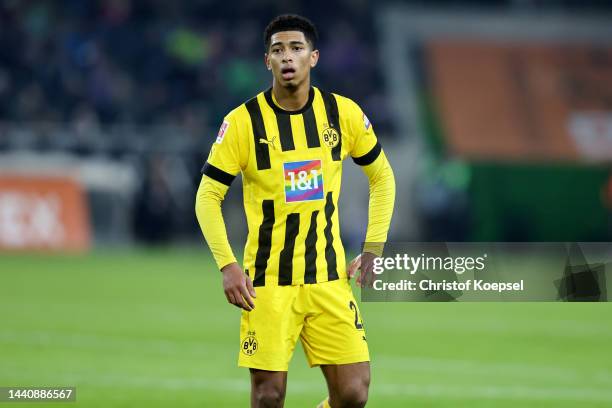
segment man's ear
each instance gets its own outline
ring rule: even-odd
[[[310,57],[310,64],[311,68],[313,68],[317,65],[319,57],[319,50],[316,49],[312,51]]]
[[[266,53],[264,53],[264,62],[266,66],[267,70],[271,70],[271,65],[268,58],[268,54]]]

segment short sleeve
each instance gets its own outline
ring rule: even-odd
[[[211,148],[207,160],[202,169],[203,174],[217,181],[229,186],[235,177],[243,167],[242,163],[244,155],[241,148],[240,137],[240,130],[238,126],[238,122],[233,114],[229,114],[224,119],[221,125],[216,138]]]
[[[367,165],[373,162],[380,155],[381,149],[371,123],[369,119],[357,104],[350,100],[349,106],[350,114],[350,124],[352,140],[351,148],[349,153],[355,163],[359,165]]]

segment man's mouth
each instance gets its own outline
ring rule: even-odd
[[[290,67],[286,67],[288,68],[282,68],[281,70],[281,74],[283,78],[283,79],[287,80],[292,79],[295,75],[295,69]]]

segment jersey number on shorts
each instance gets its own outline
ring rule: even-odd
[[[349,308],[353,310],[354,310],[355,315],[355,319],[354,321],[356,329],[360,330],[363,329],[363,325],[360,318],[356,304],[351,300],[349,303]]]

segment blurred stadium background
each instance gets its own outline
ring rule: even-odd
[[[271,84],[263,63],[262,30],[277,13],[294,12],[308,16],[319,26],[321,59],[313,75],[314,85],[355,99],[369,116],[395,170],[398,195],[390,241],[612,241],[612,3],[604,1],[366,1],[246,1],[238,3],[201,0],[170,2],[161,0],[55,1],[3,0],[0,11],[0,386],[77,385],[78,407],[179,406],[247,406],[248,373],[235,367],[239,312],[225,304],[218,273],[203,241],[192,209],[201,167],[225,113]],[[609,304],[367,304],[361,305],[373,358],[373,379],[369,407],[612,407],[612,311]],[[355,253],[364,234],[367,214],[367,181],[356,167],[346,163],[340,212],[344,243]],[[287,407],[312,407],[327,394],[319,371],[307,369],[301,350],[296,351],[290,374]],[[239,255],[245,233],[240,182],[234,182],[224,207],[230,239]]]

